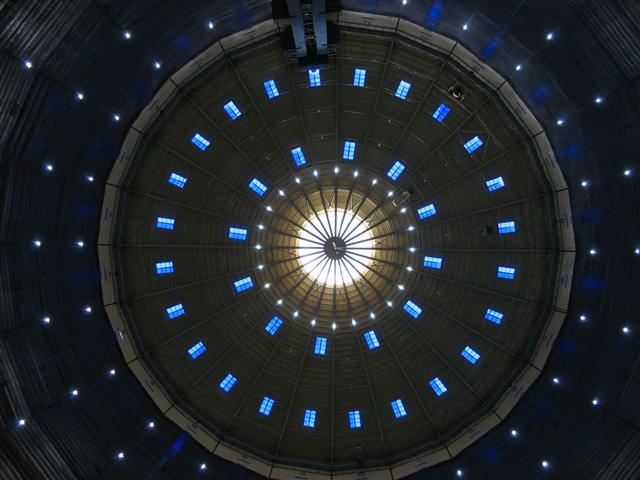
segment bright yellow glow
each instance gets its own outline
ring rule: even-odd
[[[366,271],[371,262],[373,251],[373,243],[371,231],[367,229],[369,225],[358,216],[343,209],[324,211],[313,217],[303,225],[297,244],[297,253],[304,272],[312,279],[321,284],[340,286],[358,280]],[[332,237],[341,238],[346,244],[346,252],[342,258],[335,260],[331,259],[325,254],[324,245]]]

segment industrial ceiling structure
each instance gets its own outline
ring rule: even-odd
[[[640,372],[637,286],[640,256],[638,161],[640,57],[632,47],[640,40],[640,7],[627,2],[470,1],[200,2],[140,2],[0,2],[1,58],[0,147],[3,184],[2,233],[2,420],[0,478],[416,478],[490,478],[633,479],[640,475]]]

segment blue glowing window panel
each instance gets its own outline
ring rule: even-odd
[[[266,92],[269,99],[272,99],[279,96],[279,92],[277,88],[276,84],[274,80],[269,80],[264,82],[264,87]]]
[[[219,387],[226,392],[229,392],[236,383],[237,382],[237,378],[233,375],[230,373],[220,382]]]
[[[411,300],[408,300],[403,307],[404,310],[412,317],[417,319],[421,314],[423,310],[415,303]]]
[[[243,228],[237,227],[229,227],[228,236],[229,239],[240,240],[246,240],[248,232],[248,230]]]
[[[283,320],[278,317],[279,316],[274,316],[267,324],[265,327],[265,331],[270,335],[273,336],[283,324]]]
[[[490,192],[497,190],[504,187],[505,185],[503,178],[500,176],[495,178],[488,180],[485,182],[488,190]]]
[[[291,150],[291,152],[295,165],[298,167],[302,166],[307,163],[305,156],[300,146],[295,148]]]
[[[513,280],[515,276],[516,269],[512,267],[498,266],[497,275],[498,278]]]
[[[229,101],[228,103],[224,105],[224,109],[229,116],[232,120],[236,120],[241,114],[240,110],[237,107],[233,101]]]
[[[355,150],[356,146],[355,142],[351,141],[345,141],[344,143],[343,154],[343,159],[346,160],[354,160],[355,154]]]
[[[411,84],[403,80],[401,80],[396,90],[395,95],[397,97],[403,100],[405,100],[407,96],[411,86]]]
[[[184,308],[182,304],[181,303],[167,308],[166,311],[168,315],[169,318],[172,319],[180,316],[185,314],[186,313]]]
[[[276,401],[272,399],[267,396],[266,395],[263,399],[259,409],[259,413],[265,416],[269,416],[273,407]]]
[[[206,348],[202,341],[199,341],[187,350],[188,355],[190,355],[193,360],[194,360],[206,352]]]
[[[241,292],[249,289],[253,287],[253,283],[251,277],[246,277],[241,279],[234,282],[234,286],[237,293]]]
[[[317,87],[321,85],[320,70],[318,69],[314,69],[316,70],[308,70],[309,82],[310,87]]]
[[[497,324],[501,324],[504,314],[500,312],[490,308],[488,308],[485,314],[485,319],[493,323]]]
[[[436,215],[437,212],[434,204],[429,204],[424,206],[423,206],[418,209],[417,212],[419,216],[419,219],[425,219],[432,216]]]
[[[316,410],[312,410],[306,409],[305,412],[303,422],[303,426],[309,428],[313,428],[315,427],[316,415]]]
[[[160,262],[156,263],[155,268],[156,266],[156,274],[160,275],[165,274],[173,273],[174,271],[174,266],[172,261],[167,261],[163,262]]]
[[[405,408],[401,399],[396,399],[390,403],[392,410],[394,414],[395,418],[401,418],[407,415],[406,409]]]
[[[248,185],[250,189],[260,196],[263,196],[264,194],[267,190],[267,186],[262,182],[256,178],[253,178]]]
[[[396,161],[387,173],[387,175],[390,179],[395,181],[403,172],[406,168],[404,164],[399,161]]]
[[[173,185],[174,185],[179,188],[184,188],[185,184],[186,184],[188,179],[185,177],[178,174],[174,172],[172,172],[169,177],[168,182]]]
[[[374,331],[372,330],[364,333],[364,338],[369,349],[372,350],[381,346]]]
[[[326,337],[316,337],[314,352],[317,355],[326,355],[327,339]]]
[[[481,355],[474,350],[474,349],[467,345],[461,353],[461,356],[471,363],[475,365],[478,360],[479,360],[480,356]]]
[[[433,114],[432,117],[440,123],[444,122],[443,121],[449,113],[451,108],[446,105],[447,104],[442,103],[436,110]]]
[[[159,229],[169,230],[173,230],[174,229],[175,219],[166,217],[157,217],[156,226]]]
[[[472,153],[483,145],[483,143],[478,136],[476,136],[468,141],[463,145],[466,151],[470,154]]]
[[[203,151],[204,151],[209,147],[211,142],[198,133],[197,133],[192,137],[191,141],[196,147]]]
[[[447,392],[447,389],[443,382],[437,377],[436,377],[428,382],[430,386],[436,394],[438,396],[440,396]]]
[[[423,265],[424,267],[434,269],[441,269],[443,259],[439,257],[425,256],[424,258]]]
[[[366,75],[366,71],[367,70],[363,69],[356,68],[354,72],[354,76],[353,85],[357,87],[364,87],[365,83]]]
[[[504,221],[498,223],[498,230],[499,234],[507,234],[516,232],[516,226],[515,221]]]
[[[355,411],[350,411],[348,412],[349,424],[351,429],[361,428],[362,425],[361,420],[360,411],[358,410],[353,410]]]

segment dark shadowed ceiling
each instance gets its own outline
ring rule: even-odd
[[[0,1],[0,166],[2,174],[2,247],[0,251],[2,418],[0,469],[4,478],[185,478],[254,478],[247,470],[212,456],[163,416],[125,365],[102,307],[96,244],[103,187],[129,126],[168,76],[217,39],[271,17],[270,2],[161,2],[142,1],[114,2]],[[401,16],[458,40],[512,82],[513,86],[545,127],[570,189],[578,253],[568,316],[544,372],[505,421],[455,459],[416,474],[413,478],[454,478],[459,468],[466,478],[634,479],[640,474],[640,378],[638,301],[640,237],[638,215],[640,56],[635,48],[640,38],[640,6],[624,1],[408,1],[404,7],[401,2],[344,1],[344,9]],[[553,30],[553,40],[544,39]]]

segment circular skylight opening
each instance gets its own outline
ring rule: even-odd
[[[314,281],[320,284],[332,286],[340,286],[355,282],[367,271],[372,259],[373,242],[370,229],[366,221],[357,215],[343,209],[333,209],[323,211],[312,217],[304,223],[297,244],[297,253],[303,270]]]

